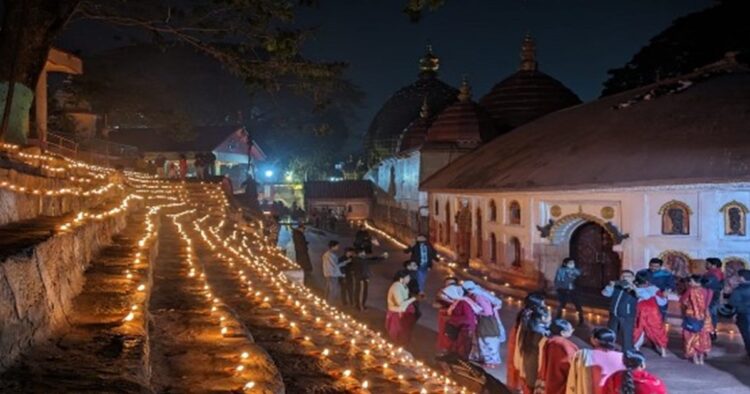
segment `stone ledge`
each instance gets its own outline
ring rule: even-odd
[[[73,298],[81,292],[84,282],[84,273],[93,257],[105,246],[110,243],[112,236],[118,233],[125,227],[128,210],[101,220],[92,220],[69,232],[55,234],[30,248],[28,253],[8,254],[0,263],[0,299],[4,300],[0,305],[0,370],[6,369],[22,352],[47,339],[60,330],[70,326],[69,316]]]

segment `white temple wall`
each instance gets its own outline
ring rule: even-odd
[[[550,282],[562,258],[568,255],[571,236],[577,227],[586,222],[593,221],[605,226],[609,221],[619,233],[630,235],[612,249],[620,255],[623,268],[637,270],[646,267],[649,259],[672,251],[685,254],[692,260],[700,260],[708,257],[739,258],[746,262],[750,261],[750,238],[746,227],[744,235],[726,235],[728,223],[721,208],[726,204],[735,201],[750,206],[750,184],[696,184],[652,187],[638,187],[603,190],[555,191],[500,193],[429,193],[430,218],[437,224],[445,225],[445,203],[451,204],[451,229],[454,234],[458,231],[455,216],[463,201],[467,201],[472,213],[472,264],[480,264],[489,269],[510,270],[513,253],[511,239],[516,238],[520,241],[523,258],[522,267],[513,269],[516,274],[532,276],[539,275]],[[684,235],[662,234],[662,216],[658,211],[670,201],[682,202],[690,211],[688,224],[690,233]],[[482,257],[475,257],[477,223],[476,218],[477,207],[482,211]],[[520,224],[511,223],[509,207],[514,200],[521,207]],[[536,226],[544,226],[551,219],[555,221],[553,235],[543,238]],[[490,235],[495,233],[497,259],[493,262],[491,258]],[[497,220],[490,220],[490,201],[496,202]],[[455,252],[455,244],[447,245],[440,236],[435,236],[437,243]],[[435,216],[436,200],[440,211]]]

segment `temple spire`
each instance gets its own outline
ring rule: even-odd
[[[427,96],[425,96],[420,110],[420,117],[423,119],[428,119],[430,115],[429,108],[427,100]]]
[[[459,89],[458,100],[461,102],[466,102],[470,100],[471,98],[471,87],[468,82],[468,78],[464,75],[462,83]]]
[[[537,65],[535,49],[535,44],[534,40],[528,32],[523,39],[520,57],[521,61],[519,69],[523,71],[537,71]]]
[[[419,76],[432,76],[436,75],[439,68],[439,59],[433,52],[431,43],[426,46],[426,52],[423,56],[419,61]]]

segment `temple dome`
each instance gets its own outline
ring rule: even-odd
[[[400,153],[420,148],[424,144],[428,129],[434,119],[431,115],[429,110],[429,106],[425,97],[421,108],[419,117],[410,123],[404,130],[399,140],[398,151]]]
[[[505,132],[549,113],[581,103],[577,95],[559,81],[552,77],[538,70],[535,54],[535,45],[533,39],[527,34],[523,41],[521,55],[521,63],[518,71],[495,85],[488,94],[481,98],[480,103],[487,111],[493,119],[499,132]]]
[[[428,130],[425,141],[429,144],[451,143],[469,147],[475,147],[482,143],[490,140],[496,136],[493,120],[484,109],[471,99],[471,90],[468,83],[465,79],[461,86],[457,101],[444,109],[436,118]]]
[[[388,156],[396,153],[400,137],[406,127],[419,117],[420,109],[425,98],[430,109],[436,114],[451,103],[455,101],[458,90],[441,81],[436,75],[439,68],[439,60],[428,46],[426,55],[419,61],[419,79],[413,83],[400,89],[385,102],[374,118],[369,128],[365,139],[366,147],[371,156]]]

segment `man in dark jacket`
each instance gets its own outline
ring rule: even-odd
[[[312,270],[313,270],[308,251],[308,242],[304,236],[305,227],[303,223],[300,223],[297,228],[293,229],[292,237],[295,250],[296,262],[304,270],[304,284],[308,286],[312,283]]]
[[[344,275],[340,282],[342,298],[344,306],[356,306],[354,287],[355,281],[351,262],[356,255],[354,247],[348,247],[345,252],[345,259],[350,261],[350,263],[342,267],[341,271]]]
[[[749,357],[750,355],[750,270],[740,270],[738,273],[743,281],[732,293],[728,302],[731,307],[733,307],[736,313],[736,323],[743,339],[745,348]]]
[[[424,235],[417,236],[415,244],[404,251],[411,254],[410,261],[416,262],[418,267],[416,277],[417,282],[420,290],[420,294],[424,294],[425,284],[428,273],[432,267],[433,263],[438,261],[437,253],[432,245],[427,241],[427,237]]]
[[[623,351],[633,350],[633,333],[635,324],[636,306],[638,301],[634,284],[634,273],[629,270],[623,270],[619,281],[612,281],[602,291],[602,295],[611,299],[609,310],[609,318],[608,327],[618,334]]]
[[[371,235],[364,225],[361,225],[358,230],[355,234],[354,246],[356,249],[360,249],[364,251],[368,254],[371,254],[373,250],[373,244]]]
[[[369,280],[371,276],[370,264],[373,262],[385,260],[388,256],[388,254],[384,252],[382,256],[374,256],[368,253],[363,249],[359,248],[355,257],[352,259],[351,268],[354,280],[354,295],[356,307],[361,311],[367,309],[367,303],[369,288]]]
[[[709,305],[709,311],[711,315],[713,330],[711,337],[714,342],[717,338],[717,334],[718,312],[721,305],[721,295],[724,284],[724,275],[722,269],[722,262],[719,258],[711,257],[706,259],[706,271],[703,276],[704,287],[712,290],[712,298]]]
[[[652,258],[649,262],[649,268],[638,271],[636,275],[644,276],[648,283],[659,288],[662,292],[675,291],[676,283],[673,273],[663,267],[664,263],[662,259],[658,258]],[[665,319],[668,307],[668,303],[659,307],[662,317]]]

